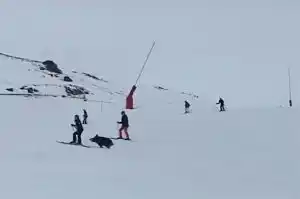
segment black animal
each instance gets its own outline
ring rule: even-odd
[[[97,133],[94,137],[89,139],[90,141],[98,144],[100,148],[104,148],[102,147],[104,146],[109,149],[110,147],[114,145],[114,144],[110,138],[98,136],[98,135]]]

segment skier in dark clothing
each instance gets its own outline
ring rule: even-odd
[[[74,123],[76,124],[71,124],[71,126],[76,128],[76,130],[73,134],[73,141],[69,143],[71,144],[75,144],[76,142],[76,135],[78,139],[77,140],[77,144],[82,144],[81,137],[81,135],[84,129],[83,128],[82,124],[78,115],[75,115],[74,119]]]
[[[122,117],[120,122],[119,120],[117,123],[122,125],[120,129],[119,130],[119,135],[118,139],[123,139],[122,136],[122,132],[124,129],[125,136],[126,134],[126,139],[124,140],[130,140],[128,133],[128,130],[127,132],[129,125],[128,117],[125,113],[125,111],[122,111],[121,113]]]
[[[87,120],[88,116],[87,112],[84,108],[83,110],[84,114],[83,115],[83,122],[81,123],[86,124],[87,124]]]
[[[225,111],[224,105],[224,101],[220,96],[219,102],[215,104],[220,104],[220,112],[223,111]]]
[[[185,103],[185,113],[189,113],[191,111],[189,109],[190,105],[186,100]]]

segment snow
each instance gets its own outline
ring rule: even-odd
[[[9,1],[1,3],[1,52],[40,60],[53,59],[64,72],[60,77],[52,77],[30,64],[0,56],[0,109],[2,113],[0,140],[0,192],[1,198],[16,199],[80,199],[84,198],[139,199],[300,199],[299,121],[300,109],[296,106],[300,94],[293,92],[295,108],[285,108],[288,101],[286,70],[287,62],[293,66],[300,65],[297,53],[299,46],[299,29],[295,25],[299,16],[299,5],[295,2],[284,3],[279,1],[271,5],[268,1],[255,1],[251,4],[233,1],[212,3],[203,1],[173,2],[164,1],[138,2],[132,0],[127,2],[65,1],[44,1],[30,0],[25,3]],[[130,90],[150,45],[154,38],[157,42],[145,74],[134,95],[136,110],[127,110],[130,124],[129,133],[133,141],[114,140],[115,145],[110,149],[101,149],[88,140],[97,134],[101,136],[114,137],[118,135],[120,112],[124,108],[126,96]],[[75,114],[82,116],[84,108],[89,113],[88,124],[84,126],[83,143],[96,148],[87,148],[58,144],[56,140],[71,141],[73,130],[71,126]],[[93,93],[86,95],[87,100],[60,97],[66,95],[64,87],[71,84],[82,86]],[[18,89],[25,85],[32,86],[39,90],[39,95],[54,95],[58,97],[40,96],[16,96],[7,94],[27,94],[26,90]],[[220,94],[224,97],[228,112],[217,112],[216,103]],[[292,88],[297,91],[297,67],[293,67]],[[184,114],[184,99],[191,103],[192,114]],[[95,75],[104,81],[98,81],[82,74],[83,72]],[[63,75],[71,76],[73,82],[62,82]],[[166,90],[159,90],[153,86],[166,86]],[[6,88],[15,88],[12,93]]]
[[[211,109],[204,109],[196,100],[192,103],[193,111],[190,115],[183,115],[183,96],[173,91],[161,91],[145,86],[136,90],[137,105],[142,104],[138,109],[127,111],[131,125],[129,132],[133,140],[132,142],[117,140],[111,149],[87,148],[57,144],[55,140],[70,141],[72,137],[72,129],[70,125],[73,121],[74,114],[83,114],[82,108],[86,108],[89,114],[88,123],[83,134],[83,143],[96,146],[87,139],[97,134],[108,137],[117,136],[117,125],[124,102],[124,97],[115,98],[111,104],[104,104],[102,110],[98,102],[86,102],[75,99],[53,98],[36,98],[9,96],[2,96],[0,106],[2,111],[1,156],[0,185],[2,198],[67,199],[104,197],[115,198],[157,198],[190,199],[203,198],[210,199],[223,198],[234,199],[247,198],[266,199],[299,198],[300,161],[297,157],[300,149],[299,141],[300,136],[297,130],[300,109],[276,108],[236,110],[221,113]]]

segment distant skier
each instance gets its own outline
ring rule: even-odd
[[[83,98],[84,99],[82,100],[87,101],[86,95],[84,93]]]
[[[129,123],[128,117],[125,113],[125,111],[123,111],[121,112],[122,118],[121,116],[121,121],[118,121],[117,123],[122,125],[120,129],[119,130],[119,135],[118,139],[123,139],[122,136],[122,132],[124,129],[125,136],[126,134],[126,139],[124,140],[130,140],[129,135],[127,129],[128,131]]]
[[[186,101],[185,102],[185,113],[189,113],[191,111],[189,109],[191,105]]]
[[[219,102],[215,104],[220,104],[220,112],[223,111],[225,111],[224,105],[224,101],[220,96],[219,101]]]
[[[74,119],[74,123],[76,124],[71,124],[71,126],[76,128],[76,130],[73,134],[73,141],[70,142],[70,144],[81,144],[80,145],[82,144],[81,137],[81,135],[84,129],[83,128],[82,124],[80,120],[79,115],[75,115]],[[76,135],[77,137],[77,143],[76,142]]]
[[[83,110],[84,114],[83,115],[83,122],[81,123],[86,124],[87,124],[87,120],[88,116],[87,112],[84,108]]]

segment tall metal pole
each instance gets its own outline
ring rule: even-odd
[[[291,77],[290,68],[288,68],[288,72],[289,84],[289,106],[292,107],[292,99],[291,84]]]
[[[147,62],[154,47],[155,43],[155,41],[154,41],[150,50],[146,58],[146,60],[145,60],[141,70],[136,81],[135,85],[137,85],[138,81],[139,80],[144,69]]]

